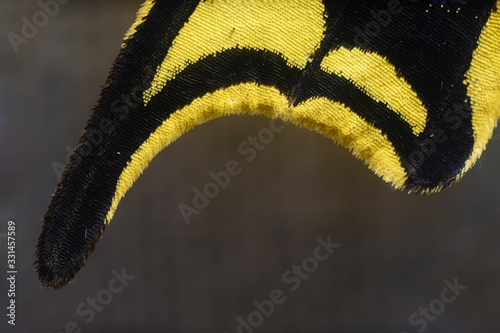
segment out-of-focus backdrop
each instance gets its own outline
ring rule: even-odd
[[[238,151],[238,146],[271,125],[268,118],[244,116],[219,119],[194,129],[162,152],[128,193],[90,260],[72,283],[58,292],[41,289],[33,266],[35,247],[42,226],[41,221],[58,180],[57,171],[78,139],[120,47],[122,37],[134,19],[140,0],[72,1],[60,5],[56,14],[19,46],[17,54],[7,34],[22,35],[24,20],[43,19],[38,12],[44,10],[37,1],[5,0],[0,2],[0,283],[0,332],[365,332],[500,332],[500,173],[500,144],[497,131],[480,161],[459,183],[442,193],[429,196],[410,195],[392,189],[344,149],[321,136],[290,125],[277,134],[250,163]],[[224,170],[230,160],[237,160],[243,170],[186,225],[178,205],[192,205],[195,188],[201,189],[211,181],[209,173]],[[16,326],[7,325],[7,221],[16,222]],[[340,244],[323,262],[311,259],[320,239]],[[278,303],[270,306],[270,297]]]

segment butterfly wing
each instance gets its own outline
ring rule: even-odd
[[[436,192],[457,180],[474,164],[491,136],[500,113],[500,14],[497,10],[498,1],[479,0],[465,4],[391,0],[385,3],[369,1],[331,1],[309,0],[267,1],[251,0],[175,1],[147,0],[141,8],[136,21],[129,31],[82,137],[63,174],[44,219],[43,229],[38,242],[36,266],[42,284],[57,289],[68,283],[85,263],[112,217],[121,199],[157,153],[194,126],[224,115],[247,113],[282,119],[325,135],[349,149],[377,174],[397,188],[423,193]]]

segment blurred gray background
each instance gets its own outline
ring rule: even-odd
[[[74,148],[120,46],[122,38],[134,18],[141,1],[70,1],[15,53],[6,35],[10,32],[21,34],[23,16],[30,19],[42,9],[36,1],[4,0],[0,2],[0,234],[6,234],[9,219],[17,223],[17,326],[7,325],[6,239],[0,237],[0,332],[237,332],[238,316],[246,319],[256,309],[253,302],[269,299],[272,289],[282,289],[287,300],[254,329],[240,332],[417,332],[424,324],[410,325],[408,317],[431,304],[442,313],[428,320],[424,332],[498,332],[500,328],[500,203],[500,144],[497,131],[480,161],[459,183],[442,193],[429,196],[410,195],[392,189],[344,149],[320,135],[289,125],[249,164],[237,151],[238,144],[270,125],[267,118],[244,116],[223,118],[195,128],[157,156],[123,201],[89,262],[70,285],[57,292],[41,289],[32,263],[43,216],[58,181],[52,163],[66,164],[67,147]],[[209,172],[223,170],[230,159],[239,161],[244,170],[187,225],[178,208],[180,203],[192,204],[193,188],[201,188],[210,181]],[[342,245],[293,292],[281,275],[313,254],[318,237],[328,237]],[[445,280],[455,280],[468,288],[443,310],[438,307]],[[135,277],[122,291],[107,299],[114,271],[122,272]],[[94,316],[78,314],[77,309],[90,309],[87,299],[98,296],[106,303]]]

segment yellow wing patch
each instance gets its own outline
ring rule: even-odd
[[[137,13],[137,17],[133,24],[126,33],[124,37],[124,41],[122,44],[122,48],[126,45],[125,42],[126,41],[135,34],[137,27],[145,21],[147,16],[149,13],[154,4],[154,0],[146,0],[142,5]]]
[[[401,188],[406,180],[405,170],[401,165],[395,150],[392,144],[381,130],[368,123],[357,114],[344,105],[340,103],[332,101],[326,98],[314,98],[306,101],[291,109],[289,114],[285,118],[294,124],[322,134],[352,151],[354,155],[362,159],[369,168],[386,181],[393,183],[396,188]]]
[[[252,83],[244,83],[215,91],[196,99],[190,104],[172,114],[170,118],[164,121],[134,153],[118,179],[115,194],[105,221],[106,225],[111,221],[120,201],[128,190],[146,168],[150,161],[164,148],[195,126],[216,118],[227,115],[247,113],[254,115],[263,115],[273,118],[280,118],[324,135],[350,149],[367,163],[371,169],[386,180],[391,182],[398,188],[403,186],[406,179],[405,173],[400,163],[393,146],[381,130],[368,123],[341,103],[331,101],[325,98],[314,98],[306,101],[295,107],[291,106],[288,98],[273,87],[265,86]]]
[[[341,47],[338,49],[332,50],[327,57],[323,60],[322,67],[325,71],[341,76],[349,80],[374,100],[386,104],[390,109],[396,113],[412,127],[413,134],[417,136],[424,130],[427,118],[427,111],[422,102],[410,85],[403,77],[399,76],[395,67],[384,57],[376,53],[364,51],[356,48],[352,49]]]
[[[484,27],[479,40],[477,49],[473,52],[473,57],[469,71],[465,82],[468,86],[468,95],[471,99],[471,105],[473,110],[472,117],[472,122],[474,133],[474,146],[471,157],[468,160],[462,172],[457,178],[459,178],[474,165],[475,161],[479,158],[487,143],[491,137],[500,115],[500,42],[498,39],[500,35],[500,11],[494,11]]]
[[[128,190],[146,168],[149,163],[160,151],[196,125],[202,124],[218,117],[226,115],[246,113],[253,114],[260,114],[275,118],[286,113],[289,107],[289,100],[275,88],[251,83],[245,83],[216,91],[196,99],[192,103],[177,111],[169,118],[163,122],[135,152],[118,179],[114,197],[105,221],[106,225],[110,222],[117,208],[118,204]]]
[[[162,90],[166,83],[173,78],[190,64],[198,61],[209,55],[235,48],[246,48],[271,51],[282,55],[287,61],[288,65],[293,67],[304,68],[320,44],[326,28],[324,13],[325,9],[321,0],[314,0],[234,1],[228,0],[214,0],[201,2],[173,42],[172,46],[156,74],[150,88],[144,92],[145,106],[152,97]]]

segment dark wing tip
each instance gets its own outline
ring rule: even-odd
[[[38,242],[35,255],[36,258],[34,263],[41,285],[46,288],[56,290],[60,289],[69,283],[86,263],[87,259],[91,254],[101,236],[104,229],[103,225],[94,226],[93,230],[85,227],[85,223],[78,219],[72,219],[70,223],[63,223],[64,227],[60,225],[61,220],[55,216],[49,211],[44,220],[44,224]]]

